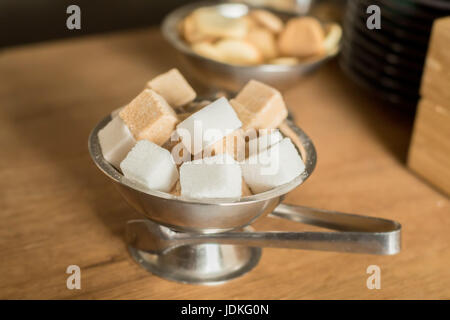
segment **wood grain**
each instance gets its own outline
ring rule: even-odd
[[[165,299],[306,299],[353,299],[450,298],[450,205],[448,199],[424,183],[409,171],[404,164],[413,118],[379,104],[344,78],[335,64],[330,64],[303,80],[285,94],[285,98],[299,125],[313,138],[318,152],[318,167],[311,178],[287,197],[286,202],[329,209],[360,213],[398,220],[403,224],[403,251],[397,256],[378,256],[277,249],[265,249],[260,264],[249,274],[223,285],[211,287],[179,284],[161,279],[148,273],[131,260],[123,241],[124,222],[136,216],[90,159],[87,150],[87,137],[96,122],[109,112],[131,100],[151,77],[178,65],[172,51],[155,29],[141,30],[17,48],[0,52],[0,191],[0,257],[0,298],[65,299],[108,298]],[[266,218],[254,224],[258,230],[306,230],[302,225]],[[81,266],[82,289],[70,291],[66,287],[66,267],[72,264]],[[366,289],[366,268],[372,264],[380,265],[382,274],[381,290]]]

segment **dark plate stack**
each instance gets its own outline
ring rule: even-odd
[[[384,100],[396,105],[414,110],[418,100],[421,77],[433,21],[437,18],[450,15],[450,0],[349,0],[344,19],[344,36],[340,60],[340,66],[348,76]],[[371,15],[366,13],[367,7],[371,5],[378,5],[381,10],[381,29],[369,30],[366,26],[366,20]]]

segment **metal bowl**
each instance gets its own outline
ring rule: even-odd
[[[229,3],[211,4],[211,2],[200,2],[180,7],[169,14],[164,20],[162,24],[162,32],[167,41],[177,50],[184,66],[188,69],[189,73],[193,75],[209,87],[211,86],[235,92],[253,78],[282,90],[292,86],[298,78],[314,70],[328,60],[338,54],[340,45],[340,41],[330,50],[320,57],[310,59],[295,65],[286,65],[264,64],[252,66],[242,66],[219,62],[202,56],[194,52],[186,42],[180,37],[179,30],[179,23],[194,10],[201,7],[212,6],[220,6],[224,8],[242,12],[246,12],[252,7],[245,4]],[[275,13],[285,20],[296,16],[296,14],[276,11],[267,7],[266,9]]]
[[[112,119],[109,114],[95,126],[89,137],[88,146],[91,157],[100,170],[111,179],[122,195],[131,206],[150,220],[178,231],[204,233],[210,233],[241,229],[250,224],[259,217],[264,216],[272,212],[282,200],[285,194],[295,188],[308,178],[314,169],[316,162],[316,151],[309,137],[290,120],[285,120],[280,129],[285,136],[289,136],[300,153],[305,164],[305,171],[300,175],[290,182],[268,191],[238,199],[214,199],[194,200],[186,199],[170,194],[149,189],[130,180],[125,177],[104,159],[98,139],[98,132]]]

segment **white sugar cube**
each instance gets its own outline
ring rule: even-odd
[[[125,177],[131,180],[135,181],[144,185],[151,189],[157,190],[165,192],[169,192],[179,177],[177,168],[169,151],[148,140],[140,140],[137,143],[121,163],[120,166]]]
[[[120,117],[114,117],[107,125],[98,132],[98,136],[100,145],[102,150],[103,156],[107,161],[117,168],[119,168],[121,162],[127,154],[135,144],[136,142],[133,136],[128,128]]]
[[[177,125],[177,134],[181,137],[183,143],[192,154],[197,154],[205,148],[220,140],[242,126],[242,124],[233,108],[229,103],[226,98],[222,97],[193,114]]]
[[[186,162],[180,168],[180,174],[181,194],[183,197],[199,199],[204,198],[239,198],[242,194],[242,175],[240,166],[229,154],[219,154],[217,156]]]
[[[255,193],[260,193],[271,189],[291,181],[298,176],[305,170],[305,166],[295,147],[289,138],[284,138],[280,142],[257,154],[252,155],[241,164],[243,176],[250,189]]]
[[[260,132],[260,136],[257,138],[250,140],[248,144],[249,146],[249,155],[253,155],[261,152],[276,144],[284,138],[278,129],[266,130],[268,129],[262,129],[258,132]]]

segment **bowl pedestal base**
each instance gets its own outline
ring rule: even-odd
[[[197,245],[188,245],[175,248],[167,252],[160,254],[155,254],[137,249],[129,245],[128,249],[131,255],[136,262],[148,271],[158,276],[166,279],[184,283],[195,284],[217,284],[225,282],[240,276],[246,273],[255,267],[259,261],[261,256],[261,248],[232,245],[208,244],[201,244]]]

